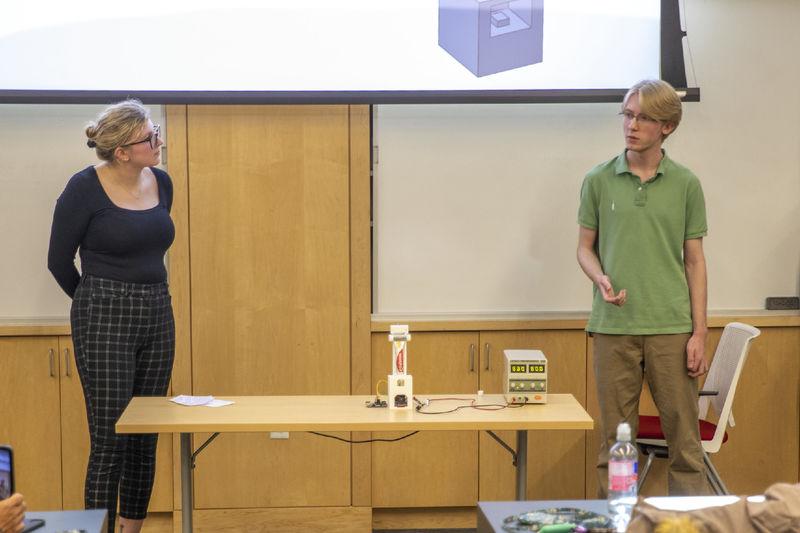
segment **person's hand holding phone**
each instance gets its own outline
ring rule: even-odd
[[[24,527],[24,517],[26,508],[23,495],[16,493],[0,502],[0,532],[5,533],[18,533],[23,531]]]

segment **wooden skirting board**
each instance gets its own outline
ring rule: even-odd
[[[300,507],[294,508],[230,509],[195,510],[193,516],[193,532],[224,533],[242,532],[253,533],[297,533],[315,531],[330,533],[372,533],[372,510],[368,507]],[[181,513],[176,511],[173,515],[173,533],[181,533]]]
[[[372,526],[374,530],[411,529],[474,529],[476,525],[476,507],[465,507],[463,508],[420,508],[372,509]]]
[[[194,528],[196,532],[244,532],[297,533],[309,531],[324,531],[328,533],[369,533],[373,530],[474,528],[476,524],[476,507],[459,508],[381,509],[372,509],[368,507],[322,507],[316,508],[225,509],[217,510],[194,510]],[[177,533],[181,530],[181,517],[178,511],[171,516],[161,513],[149,516],[145,523],[144,533],[165,533],[169,531]]]

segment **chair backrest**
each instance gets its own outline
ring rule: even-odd
[[[713,404],[718,419],[716,431],[711,441],[704,441],[703,448],[710,453],[714,453],[718,451],[722,443],[727,425],[735,426],[732,411],[732,406],[738,381],[750,347],[751,341],[761,334],[759,329],[746,324],[734,322],[726,324],[713,358],[703,390],[712,391],[719,391],[717,396],[701,396],[699,400],[699,418],[704,419],[708,413],[709,404]]]

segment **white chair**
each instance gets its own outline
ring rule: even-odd
[[[718,345],[699,399],[699,421],[701,441],[708,480],[716,494],[730,494],[711,461],[708,455],[718,452],[721,446],[728,438],[726,425],[735,426],[732,408],[737,385],[752,340],[761,334],[759,329],[746,324],[734,322],[726,325]],[[639,415],[639,430],[636,441],[643,455],[647,455],[647,460],[639,479],[639,488],[641,489],[655,457],[668,457],[667,443],[662,431],[659,417]],[[718,417],[717,423],[706,421],[710,403]]]

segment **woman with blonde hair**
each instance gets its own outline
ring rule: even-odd
[[[175,236],[170,213],[173,195],[171,178],[158,167],[163,143],[159,126],[152,123],[148,109],[134,99],[108,106],[86,129],[87,145],[95,150],[101,162],[77,172],[69,181],[55,206],[47,264],[58,284],[72,299],[70,318],[76,361],[86,403],[91,446],[85,486],[85,508],[105,508],[108,512],[108,531],[113,533],[119,497],[120,531],[138,533],[145,518],[153,484],[157,435],[117,435],[113,427],[132,396],[162,396],[166,395],[174,358],[175,334],[164,256]],[[80,248],[81,273],[73,263]]]

